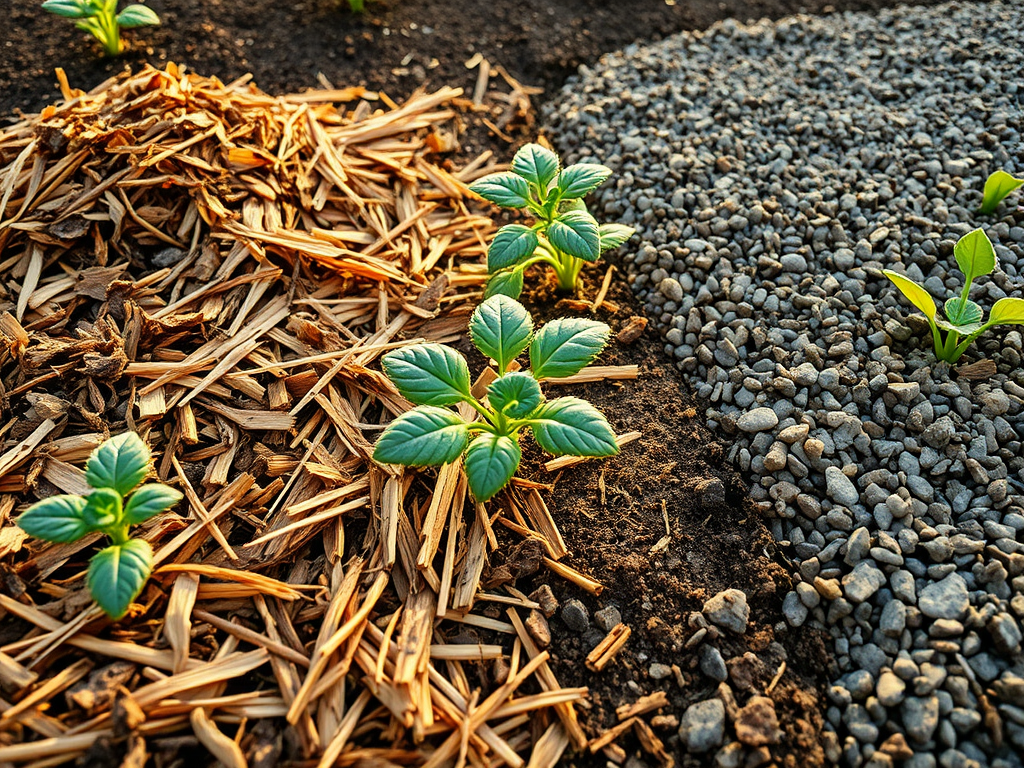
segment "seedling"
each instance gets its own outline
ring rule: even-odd
[[[515,154],[509,171],[485,176],[471,185],[470,189],[485,199],[503,208],[529,210],[539,221],[531,226],[515,223],[501,227],[489,247],[487,257],[488,279],[485,298],[500,293],[517,299],[523,289],[523,274],[530,265],[545,262],[555,270],[560,291],[574,291],[583,263],[597,261],[602,253],[625,243],[636,230],[620,224],[598,224],[581,199],[602,184],[612,173],[611,169],[599,164],[581,163],[560,170],[560,160],[556,154],[536,144],[526,144]]]
[[[144,5],[129,5],[119,13],[116,11],[118,0],[47,0],[41,5],[44,10],[66,18],[76,19],[76,27],[93,35],[103,47],[105,54],[112,57],[120,54],[123,49],[120,33],[121,28],[132,28],[160,24],[160,19],[154,11]]]
[[[413,466],[439,465],[454,462],[465,454],[464,467],[472,495],[480,502],[490,499],[509,482],[521,462],[520,433],[529,428],[540,447],[554,455],[605,457],[619,453],[615,435],[604,416],[588,402],[574,397],[562,397],[546,402],[538,381],[575,375],[601,352],[607,341],[609,326],[589,319],[563,318],[550,322],[534,335],[534,324],[528,311],[514,299],[498,294],[479,304],[469,323],[470,337],[479,351],[495,362],[499,376],[487,388],[487,396],[480,401],[471,394],[469,369],[463,356],[446,346],[429,343],[404,348],[386,354],[382,360],[384,371],[402,395],[418,406],[393,420],[377,441],[373,456],[377,462]],[[482,419],[468,422],[446,407],[467,402]],[[510,364],[528,347],[532,371],[508,371]]]
[[[43,540],[59,543],[72,543],[95,531],[107,535],[113,543],[92,556],[85,582],[96,603],[114,620],[123,617],[149,577],[153,566],[153,550],[147,541],[129,538],[129,528],[165,511],[179,502],[183,496],[180,492],[163,484],[151,483],[137,488],[148,473],[151,455],[148,446],[134,432],[126,432],[104,442],[93,451],[86,464],[85,481],[94,489],[88,496],[56,495],[35,503],[18,518],[17,523],[26,533]]]
[[[978,277],[990,274],[996,267],[996,254],[988,236],[980,229],[976,229],[961,237],[953,250],[959,267],[965,276],[966,282],[961,295],[949,298],[943,308],[946,319],[937,316],[937,308],[934,300],[926,290],[904,275],[891,270],[883,270],[884,274],[894,283],[908,300],[925,314],[932,332],[936,357],[946,362],[955,363],[973,341],[987,329],[997,325],[1024,325],[1024,298],[1001,298],[993,305],[988,321],[983,323],[983,309],[968,298],[972,283]]]
[[[1001,201],[1012,192],[1024,184],[1024,179],[1019,179],[1004,171],[998,170],[990,175],[986,181],[983,193],[983,202],[978,212],[985,214],[992,214]]]

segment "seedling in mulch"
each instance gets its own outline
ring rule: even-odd
[[[978,277],[992,273],[997,263],[995,251],[987,235],[979,228],[963,236],[956,244],[954,252],[959,268],[965,276],[966,282],[961,295],[949,298],[943,308],[946,319],[937,316],[937,308],[934,300],[926,290],[904,275],[891,270],[883,270],[884,274],[893,282],[910,302],[925,314],[932,332],[935,352],[938,359],[954,364],[974,340],[986,330],[997,325],[1024,325],[1024,298],[1001,298],[994,304],[987,322],[983,322],[984,312],[979,305],[968,298],[972,283]]]
[[[472,494],[480,502],[490,499],[510,481],[521,462],[520,434],[528,428],[541,448],[554,455],[605,457],[619,453],[614,433],[604,416],[588,402],[572,396],[546,401],[539,385],[540,379],[568,377],[580,371],[599,354],[607,342],[609,327],[601,322],[567,317],[550,322],[534,335],[534,324],[528,311],[514,299],[498,294],[478,305],[469,323],[470,337],[479,351],[495,362],[499,376],[487,387],[487,395],[481,402],[471,394],[469,369],[463,356],[449,347],[430,343],[407,347],[386,354],[382,360],[384,371],[403,396],[418,406],[393,420],[377,441],[373,456],[377,462],[413,466],[439,465],[454,462],[465,454],[464,467]],[[466,402],[482,417],[469,423],[447,407]],[[528,347],[531,370],[509,372],[509,366]]]
[[[611,169],[599,164],[581,163],[562,168],[558,155],[536,144],[527,144],[516,153],[508,172],[491,174],[471,184],[471,190],[499,207],[527,210],[539,220],[531,226],[515,223],[504,226],[497,232],[488,250],[487,265],[489,276],[484,297],[502,294],[518,299],[523,287],[523,274],[530,265],[543,262],[554,268],[560,291],[575,291],[578,277],[584,263],[597,261],[603,253],[624,244],[636,230],[620,224],[598,224],[581,199],[602,184],[612,173]]]
[[[182,499],[181,492],[162,484],[152,483],[138,487],[149,471],[151,453],[146,443],[133,432],[127,432],[105,441],[92,452],[86,464],[85,481],[94,489],[88,496],[70,495],[54,495],[34,504],[18,518],[17,523],[25,532],[39,539],[57,543],[72,543],[95,531],[107,535],[113,543],[92,556],[85,582],[96,603],[114,620],[123,617],[149,577],[153,566],[153,550],[147,541],[129,538],[129,528],[169,509]]]
[[[997,170],[990,175],[986,181],[983,193],[983,200],[979,212],[983,214],[991,214],[1005,197],[1024,184],[1024,178],[1016,178],[1003,170]]]
[[[160,19],[154,11],[144,5],[135,4],[127,6],[119,14],[116,9],[118,0],[47,0],[41,5],[44,10],[66,18],[75,19],[77,28],[90,33],[100,42],[106,55],[118,56],[124,48],[119,31],[123,28],[132,28],[160,24]]]

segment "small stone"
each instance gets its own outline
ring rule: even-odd
[[[728,677],[728,671],[722,655],[718,648],[708,644],[703,644],[698,653],[699,665],[702,672],[711,679],[720,682],[724,682]]]
[[[660,680],[666,678],[673,674],[672,670],[670,666],[662,663],[652,663],[649,668],[648,673],[653,680]]]
[[[847,507],[852,507],[859,502],[859,495],[853,483],[839,468],[830,466],[825,469],[826,488],[828,495],[835,502]]]
[[[779,420],[778,416],[772,408],[766,407],[759,407],[751,410],[740,416],[736,423],[738,428],[744,432],[753,433],[761,432],[773,429],[777,426]]]
[[[738,634],[743,634],[746,630],[750,612],[746,595],[743,591],[736,589],[729,589],[719,593],[705,602],[702,612],[710,621],[731,631]]]
[[[593,616],[595,624],[606,633],[622,622],[620,610],[613,606],[608,606],[606,608],[596,611]]]
[[[560,606],[549,585],[543,584],[529,595],[529,599],[539,604],[541,610],[547,618],[551,618]]]
[[[737,714],[735,724],[737,738],[746,745],[755,747],[778,744],[783,735],[778,725],[778,720],[773,701],[769,698],[762,696],[754,696],[749,701]]]
[[[890,671],[884,671],[880,676],[876,688],[876,695],[880,703],[887,707],[893,707],[898,705],[903,701],[906,687],[904,681]]]
[[[560,615],[562,620],[569,629],[574,632],[581,633],[585,632],[589,627],[589,615],[587,610],[583,603],[576,599],[571,599],[566,602],[561,611]]]
[[[903,702],[901,710],[904,726],[909,737],[914,741],[921,744],[929,741],[938,726],[939,718],[939,698],[935,694],[925,698],[913,697],[908,698]]]
[[[691,705],[684,713],[681,719],[678,732],[680,740],[685,743],[688,750],[694,753],[704,753],[721,744],[724,737],[725,721],[725,706],[720,699],[714,698]]]
[[[844,576],[842,580],[845,596],[850,602],[857,603],[863,602],[872,596],[886,581],[884,574],[868,559],[857,564],[851,573]]]
[[[923,614],[934,619],[952,619],[959,620],[963,618],[969,606],[969,597],[966,584],[961,576],[954,572],[937,582],[930,584],[922,590],[919,597],[918,606]]]

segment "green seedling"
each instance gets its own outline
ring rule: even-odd
[[[105,534],[113,543],[92,556],[85,582],[96,603],[114,620],[122,618],[149,578],[153,565],[153,550],[147,541],[129,538],[129,528],[169,509],[183,499],[180,492],[163,484],[151,483],[138,487],[149,471],[151,454],[146,443],[133,432],[126,432],[104,442],[93,451],[86,464],[85,480],[94,490],[88,495],[54,495],[34,504],[17,519],[17,523],[26,533],[40,539],[57,543],[70,543],[96,532]]]
[[[1024,179],[1019,179],[1004,171],[998,170],[990,175],[986,181],[983,193],[983,200],[979,212],[983,214],[991,214],[1005,197],[1024,184]]]
[[[384,371],[403,396],[418,406],[393,420],[377,441],[373,456],[377,462],[413,466],[443,465],[463,458],[471,494],[480,502],[490,499],[510,481],[521,461],[520,434],[528,428],[541,448],[554,455],[606,457],[620,452],[614,433],[604,416],[588,402],[571,396],[545,401],[539,380],[570,376],[580,371],[604,349],[610,329],[605,324],[585,319],[568,318],[551,321],[535,334],[531,315],[514,299],[498,294],[479,304],[469,323],[470,336],[477,349],[496,364],[498,376],[489,386],[482,401],[471,395],[470,374],[466,361],[457,351],[439,344],[414,345],[388,353],[382,360]],[[510,364],[528,347],[531,371],[508,372]],[[469,422],[447,407],[467,402],[481,419]]]
[[[132,28],[160,24],[160,19],[154,11],[144,5],[137,4],[128,6],[119,13],[116,11],[118,0],[47,0],[41,5],[44,10],[63,17],[77,20],[76,27],[91,34],[100,42],[106,55],[114,57],[123,51],[123,45],[120,34],[121,28]]]
[[[911,303],[925,314],[932,332],[935,352],[938,359],[954,364],[974,340],[989,328],[998,325],[1024,325],[1024,298],[1000,298],[993,306],[987,322],[983,322],[984,312],[979,305],[968,298],[972,283],[977,278],[992,273],[997,263],[995,251],[987,235],[979,228],[961,237],[954,248],[954,255],[966,281],[960,296],[951,297],[945,303],[943,308],[946,320],[938,316],[935,301],[925,289],[904,275],[891,270],[883,271]]]
[[[484,297],[502,294],[518,299],[523,287],[523,274],[530,265],[543,262],[554,268],[560,291],[574,291],[583,263],[597,261],[603,253],[625,243],[636,230],[620,224],[598,224],[581,199],[602,184],[612,173],[611,169],[599,164],[581,163],[562,169],[558,155],[536,144],[526,144],[515,154],[508,172],[491,174],[473,183],[469,188],[483,198],[503,208],[528,210],[539,220],[531,226],[515,223],[500,227],[488,249],[487,266],[490,275]]]

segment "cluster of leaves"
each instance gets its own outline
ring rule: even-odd
[[[77,20],[76,27],[93,35],[100,42],[107,56],[117,56],[122,52],[123,46],[120,34],[121,28],[132,28],[160,24],[160,19],[152,9],[140,4],[129,5],[118,14],[117,9],[118,0],[47,0],[42,5],[42,9],[60,16]]]
[[[998,169],[987,178],[983,192],[983,200],[979,212],[983,214],[991,214],[1005,197],[1024,184],[1024,179],[1019,179],[1004,171]]]
[[[993,273],[998,260],[991,242],[982,229],[976,229],[963,236],[956,244],[954,254],[958,265],[965,278],[965,285],[960,295],[949,298],[943,307],[946,320],[938,316],[936,303],[927,290],[904,275],[891,270],[884,270],[884,274],[893,282],[910,302],[925,314],[932,332],[936,357],[955,364],[973,341],[987,329],[997,325],[1024,325],[1024,298],[1000,298],[993,306],[987,322],[983,321],[984,313],[981,307],[969,298],[970,288],[976,278]]]
[[[539,220],[533,225],[509,224],[499,229],[488,250],[487,265],[490,276],[485,296],[502,294],[518,299],[523,287],[523,272],[532,264],[546,262],[555,270],[560,290],[573,292],[583,263],[597,261],[603,252],[623,244],[635,232],[632,228],[619,224],[598,224],[581,199],[602,184],[613,172],[600,164],[581,163],[562,168],[557,154],[537,144],[527,144],[517,152],[507,172],[488,175],[472,184],[470,190],[500,207],[527,210]]]
[[[87,461],[85,480],[94,489],[88,496],[70,495],[54,495],[34,504],[18,518],[17,523],[26,533],[43,540],[59,543],[74,542],[91,533],[103,533],[113,542],[92,557],[87,574],[87,585],[96,603],[113,619],[121,618],[141,591],[152,570],[154,554],[148,541],[129,538],[129,528],[171,508],[182,499],[181,492],[162,484],[152,483],[137,488],[149,471],[151,453],[146,443],[131,431],[105,441],[95,449]]]
[[[404,397],[418,406],[393,420],[376,442],[373,456],[377,462],[414,466],[439,465],[454,462],[465,454],[464,466],[472,494],[479,502],[490,499],[510,481],[521,461],[520,433],[528,428],[539,445],[550,454],[601,457],[615,455],[619,450],[614,433],[604,416],[588,402],[571,396],[546,401],[538,381],[575,375],[600,353],[607,341],[609,326],[596,321],[574,318],[555,319],[535,333],[531,315],[514,299],[498,294],[482,302],[473,313],[468,330],[475,346],[496,364],[499,376],[490,384],[482,401],[472,395],[467,362],[458,352],[440,344],[415,345],[388,353],[382,360],[384,371]],[[480,420],[468,422],[448,407],[466,402],[480,415]],[[529,347],[530,371],[509,371],[510,364]]]

